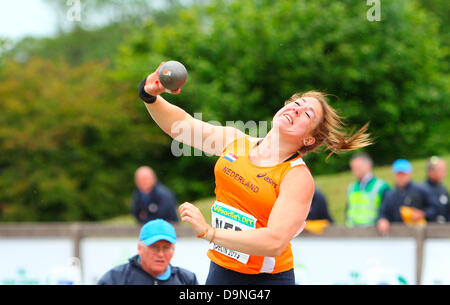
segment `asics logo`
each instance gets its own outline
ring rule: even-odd
[[[259,173],[261,174],[257,174],[257,178],[263,178],[264,181],[270,184],[275,188],[279,185],[273,181],[273,179],[268,176],[267,177],[267,173]]]

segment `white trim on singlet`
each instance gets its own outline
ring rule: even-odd
[[[260,270],[261,273],[272,273],[274,269],[275,265],[275,258],[273,257],[264,257],[263,265],[262,266]]]
[[[294,167],[298,165],[306,165],[306,164],[301,157],[293,161],[291,161],[291,167]]]

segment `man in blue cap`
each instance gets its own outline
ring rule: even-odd
[[[382,234],[388,234],[390,227],[390,222],[403,222],[402,216],[400,211],[400,207],[405,206],[409,207],[412,212],[411,220],[416,221],[421,219],[425,219],[428,221],[435,221],[439,211],[438,203],[434,200],[433,196],[423,188],[411,181],[412,167],[409,161],[405,159],[398,159],[393,163],[392,168],[394,175],[396,185],[395,189],[387,194],[386,195],[381,204],[380,215],[377,225],[378,231]]]
[[[172,266],[170,262],[174,255],[176,240],[176,232],[172,225],[166,221],[161,219],[157,219],[148,222],[141,228],[138,246],[138,255],[130,258],[128,263],[116,267],[106,273],[98,282],[99,285],[198,285],[196,275],[192,272],[182,268]]]

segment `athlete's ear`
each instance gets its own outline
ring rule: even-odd
[[[315,142],[315,138],[313,137],[307,137],[309,138],[305,138],[304,141],[304,146],[309,146],[314,144]]]

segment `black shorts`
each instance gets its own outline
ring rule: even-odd
[[[211,261],[209,272],[206,281],[205,285],[295,285],[295,278],[294,269],[289,270],[284,272],[273,274],[268,273],[252,274],[247,274],[241,273],[224,268],[218,265]]]

